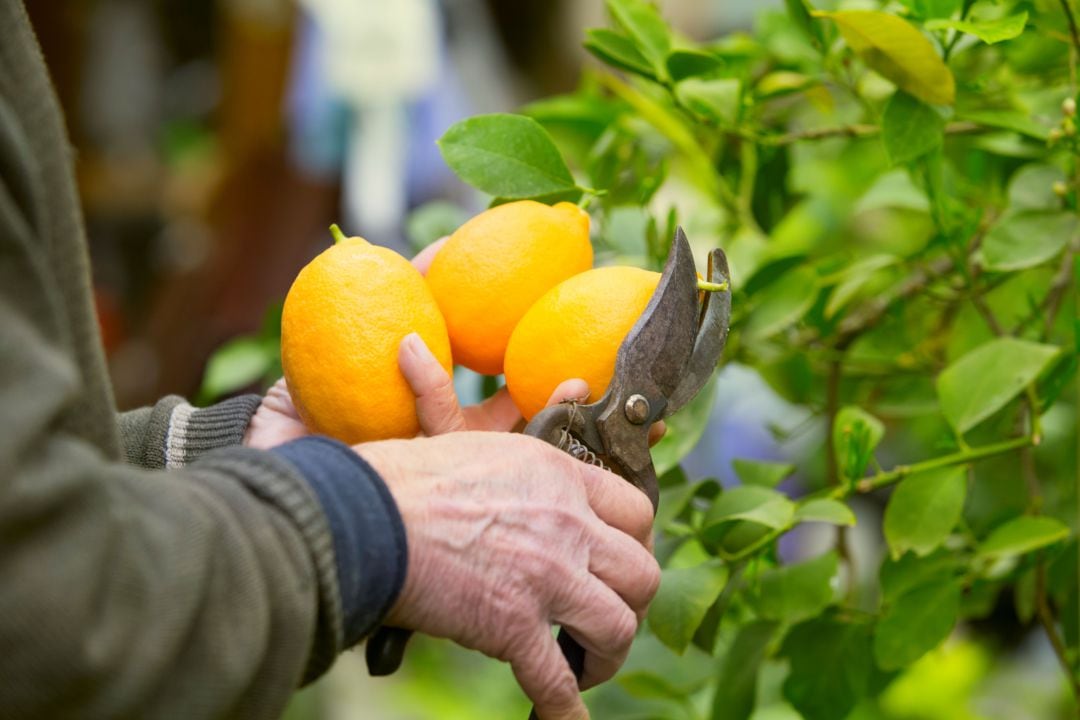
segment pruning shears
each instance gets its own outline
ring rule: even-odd
[[[677,229],[660,282],[642,315],[625,338],[617,354],[613,378],[604,396],[592,404],[564,403],[547,408],[533,417],[523,432],[551,443],[581,460],[607,468],[633,484],[648,496],[656,512],[659,499],[658,480],[649,450],[648,435],[652,424],[676,412],[692,399],[711,377],[726,343],[731,313],[730,277],[726,257],[721,249],[711,250],[708,260],[708,281],[723,289],[705,293],[703,302],[699,302],[698,280],[690,247],[682,228]],[[562,628],[557,640],[575,676],[580,680],[584,669],[585,650]]]
[[[660,282],[644,312],[624,339],[617,353],[613,378],[605,394],[598,401],[585,405],[570,401],[539,411],[523,431],[560,448],[580,460],[612,470],[648,495],[655,512],[659,498],[658,480],[649,449],[648,436],[651,425],[682,408],[703,388],[716,367],[727,339],[731,310],[730,278],[726,256],[719,248],[709,252],[707,280],[720,290],[705,293],[703,302],[699,300],[698,279],[689,243],[682,229],[677,228]],[[367,642],[366,659],[371,675],[385,675],[394,672],[400,665],[410,631],[381,626]],[[585,651],[563,628],[558,635],[558,642],[578,680],[583,675]]]

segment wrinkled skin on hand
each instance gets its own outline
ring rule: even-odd
[[[624,661],[636,631],[660,580],[659,566],[648,549],[653,511],[645,495],[617,476],[578,461],[535,438],[503,433],[464,432],[423,439],[369,443],[356,448],[387,480],[408,531],[409,568],[404,588],[385,622],[449,639],[510,663],[521,687],[535,704],[540,718],[587,718],[578,685],[551,632],[553,622],[565,626],[587,651],[581,690],[610,678]]]
[[[509,433],[523,420],[504,388],[480,404],[461,408],[450,377],[415,333],[404,338],[399,349],[399,365],[415,396],[422,437],[369,443],[354,447],[385,479],[404,521],[409,549],[409,566],[405,586],[386,620],[387,624],[446,638],[510,663],[517,679],[543,720],[585,719],[588,715],[579,691],[611,678],[625,659],[638,626],[659,584],[659,567],[651,553],[652,508],[644,494],[615,475],[580,462],[537,439]],[[246,433],[244,444],[265,449],[307,435],[282,378],[267,392]],[[553,624],[563,625],[586,650],[585,671],[579,687],[550,630]],[[555,389],[548,404],[587,396],[590,388],[581,380],[568,380]],[[425,250],[412,261],[424,273],[441,242]],[[665,429],[660,422],[650,432],[650,444],[659,440]]]

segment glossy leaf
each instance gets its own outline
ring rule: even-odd
[[[872,625],[859,622],[850,623],[827,617],[822,617],[807,621],[793,628],[785,639],[780,653],[790,661],[790,672],[783,685],[783,694],[805,720],[844,720],[857,703],[882,684],[882,679],[875,666],[872,648]]]
[[[1051,260],[1061,252],[1080,229],[1080,223],[1075,213],[1062,211],[1026,211],[1007,216],[994,226],[987,235],[977,257],[979,264],[991,271],[1013,271],[1035,266]]]
[[[751,316],[746,332],[756,338],[761,339],[775,334],[799,321],[816,300],[818,278],[814,271],[805,267],[799,267],[784,275],[761,293],[760,302]]]
[[[1008,192],[1009,209],[1015,212],[1037,210],[1048,211],[1061,210],[1063,201],[1053,190],[1055,183],[1066,181],[1065,174],[1059,167],[1045,163],[1032,163],[1023,166],[1014,174],[1009,183]]]
[[[966,469],[963,465],[914,475],[904,479],[895,489],[886,508],[884,520],[884,533],[894,559],[911,549],[918,557],[927,555],[941,545],[957,523],[961,515],[966,495]]]
[[[1026,26],[1028,18],[1027,10],[1017,14],[992,20],[969,21],[937,19],[927,22],[925,26],[928,30],[953,29],[977,37],[988,45],[1012,39],[1022,34]]]
[[[659,79],[664,80],[668,79],[666,60],[671,47],[670,31],[654,6],[643,0],[607,0],[606,4],[609,12],[617,23],[634,42],[641,55],[647,60]]]
[[[891,98],[885,108],[882,120],[882,136],[886,151],[892,163],[897,165],[910,162],[941,146],[944,138],[945,121],[936,110],[906,92],[898,91]]]
[[[883,602],[890,604],[902,595],[922,585],[946,583],[957,575],[958,561],[954,554],[942,549],[923,557],[919,557],[913,553],[907,553],[899,558],[893,558],[886,556],[880,569],[879,576]]]
[[[585,49],[601,60],[617,68],[653,79],[658,78],[651,64],[643,55],[631,39],[619,32],[604,28],[587,30],[584,45]]]
[[[655,529],[661,530],[669,525],[686,507],[699,494],[715,493],[719,487],[718,481],[711,479],[706,479],[696,483],[675,486],[661,490],[659,504],[654,522]]]
[[[666,63],[668,73],[672,80],[677,83],[688,78],[695,77],[710,76],[722,70],[725,66],[724,61],[713,54],[698,50],[683,48],[674,50],[667,56]]]
[[[725,490],[713,504],[706,516],[704,526],[708,527],[740,520],[744,520],[774,529],[780,529],[788,526],[794,515],[794,504],[786,496],[770,488],[748,485]]]
[[[862,57],[866,64],[902,89],[929,104],[950,105],[955,101],[955,79],[927,38],[908,22],[894,15],[880,11],[852,10],[833,12],[817,12],[816,16],[829,18],[836,22],[848,46]]]
[[[478,116],[456,123],[437,141],[443,157],[452,170],[468,183],[493,196],[512,199],[533,198],[559,194],[580,195],[580,191],[562,157],[549,135],[538,122],[525,116],[509,114],[491,114]]]
[[[1013,131],[1034,139],[1042,141],[1047,140],[1049,129],[1031,118],[1030,114],[1007,110],[986,110],[984,111],[965,111],[959,115],[958,119],[965,120],[989,127]]]
[[[756,621],[741,626],[722,662],[712,705],[710,720],[747,720],[754,710],[758,672],[769,644],[777,630],[777,624],[769,622]]]
[[[723,127],[734,126],[738,121],[741,84],[739,80],[730,78],[712,79],[690,78],[676,84],[675,93],[680,102],[694,113]]]
[[[997,559],[1025,554],[1041,548],[1061,542],[1070,536],[1070,529],[1058,520],[1045,516],[1021,516],[997,527],[978,548],[978,557],[985,559]]]
[[[887,609],[879,621],[874,634],[874,657],[879,667],[885,670],[899,669],[914,662],[941,643],[949,634],[957,622],[960,608],[961,587],[958,581],[922,585],[898,597]]]
[[[1056,347],[1008,337],[993,339],[976,348],[953,363],[940,374],[937,381],[937,389],[943,414],[958,433],[965,433],[1003,407],[1023,391],[1024,387],[1037,378],[1061,350]]]
[[[813,522],[820,522],[840,526],[856,526],[856,517],[852,511],[847,505],[840,501],[826,498],[819,498],[801,504],[796,508],[795,519],[798,523]]]
[[[663,570],[661,584],[656,596],[649,607],[648,620],[651,630],[666,646],[679,653],[686,649],[709,608],[715,601],[723,589],[728,574],[725,566],[714,564],[702,564],[694,567]]]
[[[832,317],[847,305],[874,276],[877,271],[896,265],[900,260],[894,255],[873,255],[854,262],[844,270],[843,277],[830,294],[825,309],[825,317]]]
[[[652,458],[657,474],[661,475],[674,467],[691,452],[700,440],[706,429],[715,406],[716,380],[714,376],[687,405],[665,420],[667,427],[667,433],[652,449]]]
[[[784,566],[763,573],[759,579],[760,594],[757,609],[762,618],[788,622],[797,622],[817,615],[832,603],[834,598],[834,583],[838,570],[838,559],[835,552],[829,552],[808,561]]]
[[[794,472],[795,468],[794,464],[736,458],[732,460],[732,466],[739,479],[743,484],[770,487],[774,487]]]
[[[207,365],[200,394],[203,398],[215,399],[227,394],[243,389],[259,381],[273,367],[278,351],[277,343],[262,338],[242,337],[226,343],[212,355]]]

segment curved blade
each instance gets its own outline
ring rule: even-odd
[[[682,380],[670,396],[666,413],[671,415],[691,400],[702,388],[714,372],[727,339],[731,312],[731,297],[730,276],[726,256],[722,250],[715,249],[710,252],[708,262],[708,281],[716,283],[728,283],[728,290],[705,293],[705,299],[693,352]]]
[[[693,352],[698,323],[697,278],[692,254],[686,237],[682,229],[678,227],[660,282],[644,312],[623,341],[617,355],[612,385],[616,387],[632,388],[639,393],[654,391],[663,396],[665,402],[683,380],[684,372]],[[648,387],[650,379],[654,387]]]

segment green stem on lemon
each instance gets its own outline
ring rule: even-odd
[[[721,292],[726,291],[730,288],[728,282],[715,283],[703,280],[697,280],[697,286],[698,290],[710,292]]]
[[[337,224],[331,224],[329,229],[332,236],[335,244],[337,244],[347,239],[347,237],[340,228]]]

